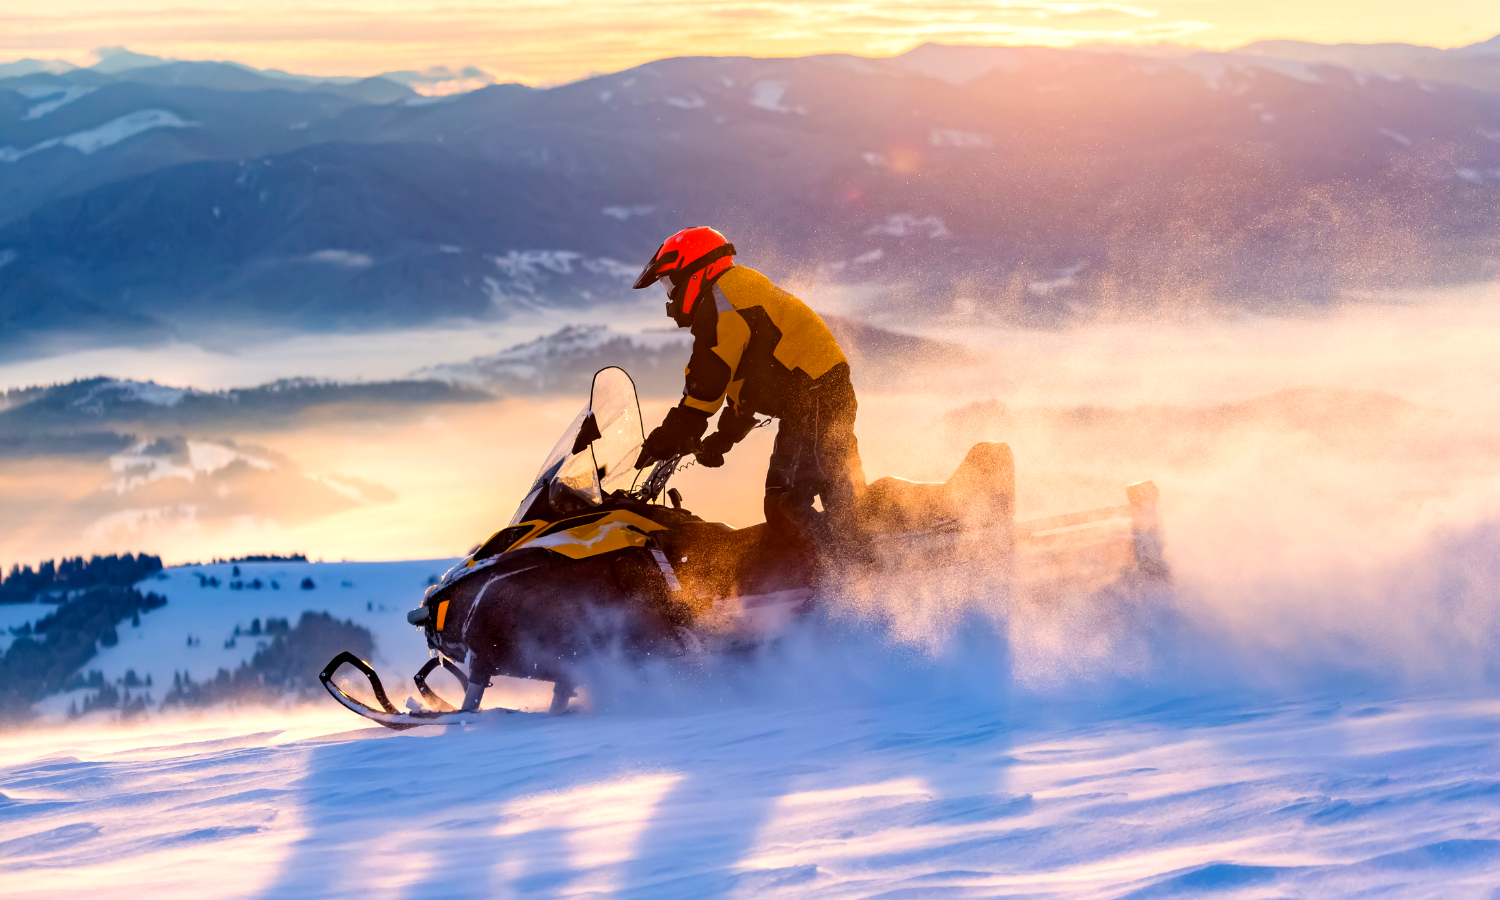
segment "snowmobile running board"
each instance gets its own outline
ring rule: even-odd
[[[332,697],[347,709],[391,729],[400,731],[425,725],[438,725],[472,723],[517,714],[521,711],[505,708],[495,708],[484,710],[458,710],[441,701],[426,688],[424,676],[435,667],[436,660],[425,667],[418,678],[418,685],[424,696],[431,696],[448,708],[440,710],[412,708],[405,712],[397,710],[390,701],[377,674],[369,664],[348,650],[336,655],[319,675],[319,679]],[[333,681],[334,674],[345,665],[350,665],[363,674],[369,682],[376,700],[383,709],[377,709],[349,695]],[[416,707],[415,701],[409,701],[409,706]]]

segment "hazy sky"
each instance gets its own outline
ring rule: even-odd
[[[1104,2],[1044,0],[932,0],[801,0],[766,4],[741,0],[527,0],[493,3],[392,0],[200,0],[192,5],[175,0],[0,0],[0,60],[34,57],[89,63],[93,48],[122,45],[135,51],[187,59],[232,59],[258,66],[321,74],[367,74],[439,64],[479,66],[506,80],[543,84],[621,68],[658,58],[685,55],[795,56],[823,52],[893,55],[924,41],[978,44],[1069,44],[1095,41],[1141,43],[1166,40],[1224,48],[1263,38],[1292,38],[1325,42],[1408,42],[1447,47],[1472,43],[1500,33],[1500,2],[1485,0],[1175,0]]]

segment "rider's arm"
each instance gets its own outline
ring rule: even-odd
[[[686,386],[682,405],[710,415],[722,406],[734,372],[752,335],[748,323],[724,298],[722,292],[715,287],[712,292],[713,304],[701,302],[695,313],[692,328],[694,346],[686,371]]]

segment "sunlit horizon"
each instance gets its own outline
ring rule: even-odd
[[[1235,4],[1185,0],[1142,0],[1130,3],[1055,0],[1021,3],[936,2],[916,4],[876,0],[753,7],[726,0],[560,4],[548,2],[509,3],[498,10],[471,5],[395,2],[362,5],[214,2],[189,9],[159,0],[63,0],[42,10],[0,12],[0,62],[52,58],[85,67],[97,61],[99,48],[125,47],[134,52],[179,60],[222,60],[303,74],[361,76],[439,66],[478,66],[499,81],[545,86],[681,55],[795,57],[834,52],[875,57],[898,55],[924,43],[1070,47],[1093,45],[1169,45],[1224,51],[1259,40],[1284,39],[1328,43],[1405,43],[1444,48],[1466,46],[1500,34],[1500,5],[1464,0],[1438,0],[1415,18],[1405,4],[1338,1],[1294,5],[1288,0]]]

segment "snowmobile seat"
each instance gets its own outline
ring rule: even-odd
[[[916,482],[889,476],[868,484],[860,503],[859,516],[864,529],[872,533],[921,531],[947,520],[982,527],[1010,518],[1014,507],[1014,465],[1012,453],[1007,444],[995,442],[982,442],[973,446],[947,482]]]
[[[764,593],[805,584],[815,561],[806,549],[762,523],[738,529],[714,522],[692,522],[677,526],[664,538],[666,551],[683,584],[693,593],[722,597]]]

